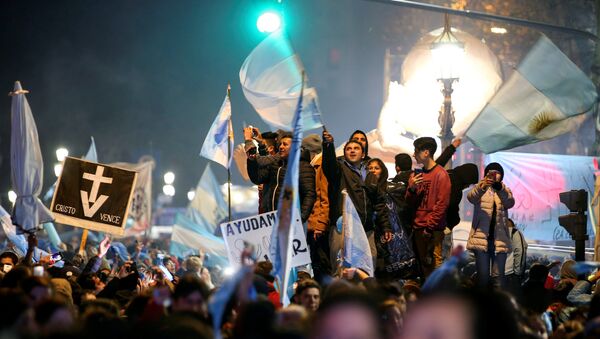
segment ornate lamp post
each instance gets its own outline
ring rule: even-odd
[[[451,30],[448,14],[445,14],[444,29],[440,36],[435,39],[431,46],[431,51],[434,62],[438,69],[438,76],[437,80],[443,84],[442,92],[444,96],[443,105],[439,112],[438,122],[441,128],[439,136],[442,142],[442,149],[444,149],[451,143],[454,136],[452,131],[452,127],[454,123],[454,111],[452,107],[451,95],[453,91],[452,86],[454,82],[459,80],[460,64],[464,54],[464,44],[458,40]],[[447,166],[451,167],[451,160]]]

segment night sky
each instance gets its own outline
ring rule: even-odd
[[[267,128],[243,97],[238,74],[244,59],[265,35],[257,31],[255,21],[265,1],[230,0],[210,1],[147,1],[0,1],[1,62],[0,83],[6,94],[12,89],[15,80],[20,80],[24,88],[30,91],[28,99],[37,123],[45,165],[44,190],[54,182],[53,166],[56,161],[54,150],[60,146],[68,147],[71,156],[82,156],[88,149],[91,135],[95,137],[100,163],[121,161],[134,162],[147,153],[157,160],[154,192],[161,190],[163,173],[170,169],[176,173],[177,203],[185,204],[185,192],[196,184],[207,161],[198,155],[202,142],[224,98],[227,83],[231,81],[234,129],[237,143],[242,141],[241,129],[244,123]],[[382,102],[383,46],[365,21],[365,9],[381,10],[382,5],[356,1],[291,0],[283,3],[288,33],[307,70],[312,85],[317,86],[325,121],[334,134],[345,136],[355,128],[374,129]],[[7,206],[6,193],[10,186],[10,97],[2,95],[0,122],[0,191],[3,206]],[[223,183],[226,176],[225,170],[215,164],[215,171]],[[233,168],[233,182],[241,185],[242,179]]]
[[[30,91],[28,97],[37,125],[45,164],[44,191],[54,182],[55,149],[61,146],[68,147],[70,155],[78,157],[87,152],[91,135],[95,138],[100,162],[137,162],[143,155],[152,155],[158,164],[154,172],[154,195],[161,191],[163,174],[169,170],[175,171],[177,193],[175,204],[181,206],[186,203],[186,191],[195,186],[208,160],[198,157],[203,140],[222,103],[228,81],[232,86],[232,110],[236,143],[242,142],[242,126],[250,123],[265,131],[267,127],[244,98],[239,81],[239,70],[246,56],[266,36],[256,30],[256,20],[260,12],[272,0],[182,0],[170,1],[148,0],[128,0],[12,1],[0,1],[0,88],[6,93],[12,90],[15,80],[20,80],[24,88]],[[311,84],[318,91],[324,122],[337,140],[344,140],[354,129],[371,130],[375,128],[383,100],[383,63],[386,46],[405,54],[421,35],[443,24],[441,14],[358,0],[283,0],[287,33],[304,64]],[[10,187],[10,96],[2,95],[0,101],[0,203],[9,207],[6,193]],[[226,180],[226,171],[216,163],[213,168],[222,183]],[[245,184],[236,169],[232,168],[233,184]],[[464,23],[473,32],[474,22],[467,19],[456,19],[457,27]]]

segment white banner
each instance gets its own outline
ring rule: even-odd
[[[258,261],[271,260],[269,256],[269,251],[270,239],[273,227],[277,222],[277,211],[273,211],[255,216],[223,223],[220,226],[227,250],[230,263],[235,267],[239,267],[241,254],[244,248],[244,241],[254,246],[256,256]],[[294,229],[294,234],[292,248],[292,266],[295,267],[311,263],[309,251],[303,229],[298,227]]]

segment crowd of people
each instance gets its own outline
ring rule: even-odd
[[[5,239],[5,249],[0,255],[0,337],[144,337],[305,338],[457,338],[600,338],[600,272],[579,267],[573,260],[547,262],[545,258],[528,258],[526,241],[507,213],[516,202],[505,181],[501,163],[486,164],[481,180],[477,164],[464,164],[448,170],[444,168],[460,144],[459,138],[434,158],[438,147],[434,138],[424,137],[414,140],[414,153],[395,156],[395,174],[391,176],[382,160],[369,157],[367,134],[355,130],[343,145],[343,155],[336,156],[334,137],[325,129],[321,136],[312,134],[303,139],[299,167],[299,199],[312,265],[298,268],[289,303],[284,300],[271,262],[248,255],[235,287],[218,308],[209,307],[231,276],[200,252],[182,259],[168,253],[168,239],[124,238],[118,246],[107,237],[78,251],[77,244],[67,244],[60,257],[42,257],[37,263],[32,260],[37,241],[36,234],[29,234],[28,252],[20,257]],[[292,135],[283,131],[262,133],[252,126],[244,129],[248,176],[258,186],[259,213],[276,210],[292,143]],[[343,221],[345,195],[355,207],[369,245],[373,271],[339,258],[344,244]],[[465,190],[473,211],[472,229],[465,249],[444,246],[450,230],[460,222],[459,206]]]

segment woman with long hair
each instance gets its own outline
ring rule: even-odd
[[[392,230],[393,237],[390,242],[385,242],[381,235],[376,235],[376,239],[378,258],[377,272],[376,275],[383,278],[395,280],[413,278],[416,272],[417,264],[412,245],[410,230],[407,226],[402,223],[402,215],[405,209],[403,198],[406,191],[406,185],[403,183],[392,183],[387,181],[388,177],[388,172],[383,162],[377,158],[373,158],[368,161],[367,166],[369,173],[366,183],[370,191],[380,193],[385,198],[386,210],[389,215],[389,220]]]

